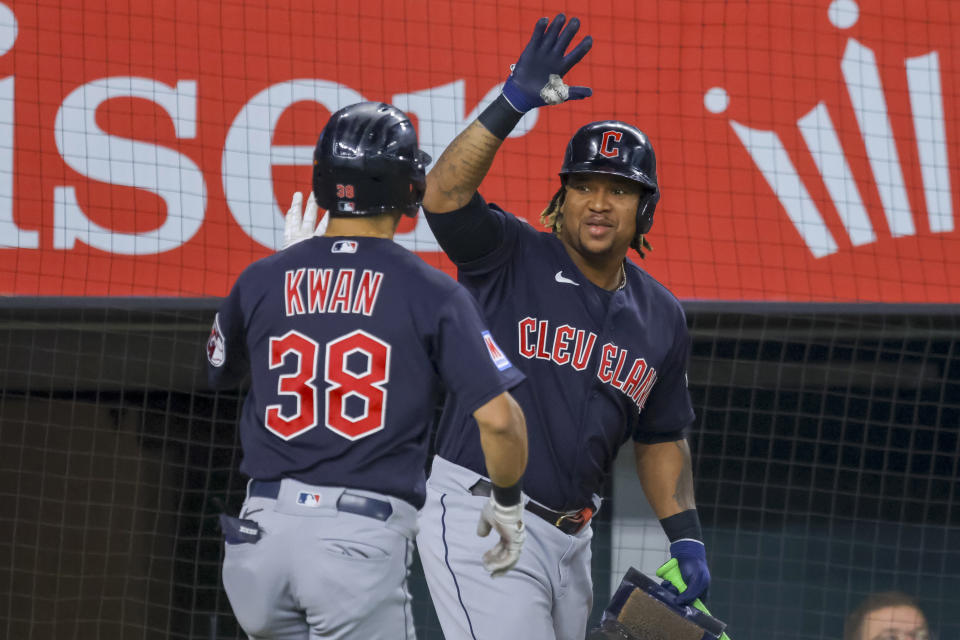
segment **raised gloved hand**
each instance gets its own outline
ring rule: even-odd
[[[526,535],[525,528],[522,521],[523,505],[522,501],[512,506],[506,506],[499,504],[492,495],[481,512],[481,516],[477,526],[477,535],[483,537],[489,535],[494,528],[500,536],[499,542],[491,549],[483,554],[483,567],[495,577],[504,574],[516,564]]]
[[[286,215],[284,227],[284,240],[283,249],[314,236],[321,236],[325,232],[327,224],[327,216],[323,217],[317,226],[317,219],[318,207],[312,191],[309,196],[306,207],[301,214],[303,196],[301,192],[294,192],[291,206]]]
[[[681,604],[688,604],[699,598],[705,601],[710,582],[710,574],[706,560],[704,544],[698,540],[688,539],[680,539],[670,544],[670,553],[672,558],[676,559],[679,571],[686,588],[681,590],[668,580],[663,583],[664,587],[679,593],[677,600]]]
[[[591,88],[578,86],[568,87],[561,78],[585,56],[592,46],[592,38],[587,35],[569,54],[563,55],[579,29],[580,24],[578,18],[572,18],[564,30],[565,14],[558,14],[550,25],[547,18],[541,18],[536,24],[530,40],[516,63],[510,67],[512,71],[503,88],[503,95],[516,111],[524,113],[534,108],[548,104],[558,104],[567,100],[582,99],[592,95]]]

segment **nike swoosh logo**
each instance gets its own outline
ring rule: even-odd
[[[244,513],[241,515],[241,519],[244,519],[248,517],[248,516],[258,512],[263,511],[262,507],[261,509],[248,510]]]
[[[566,277],[562,275],[562,270],[555,273],[555,280],[559,283],[568,284],[576,286],[580,286],[579,283]]]

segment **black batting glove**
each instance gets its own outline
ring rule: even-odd
[[[549,104],[559,104],[568,100],[583,99],[593,94],[589,87],[575,86],[570,87],[563,83],[562,77],[585,56],[592,46],[592,38],[587,35],[569,54],[563,55],[581,26],[578,18],[572,18],[564,30],[565,14],[558,14],[550,25],[547,18],[541,18],[536,24],[531,38],[516,64],[511,67],[512,71],[503,88],[503,96],[517,112],[524,113],[532,109]]]

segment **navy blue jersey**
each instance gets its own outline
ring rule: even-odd
[[[528,378],[512,392],[526,415],[530,455],[523,488],[534,499],[558,511],[589,507],[593,493],[599,494],[619,448],[630,439],[646,443],[682,439],[695,418],[685,380],[690,341],[683,310],[676,298],[647,273],[627,260],[625,287],[611,292],[592,284],[573,263],[559,239],[553,233],[536,231],[529,224],[476,197],[464,209],[446,214],[426,215],[440,244],[455,256],[464,254],[464,245],[485,237],[488,246],[472,253],[479,258],[457,263],[459,281],[477,298],[495,338],[511,360]],[[483,474],[484,462],[469,410],[452,397],[445,405],[438,442],[438,455]],[[470,238],[456,237],[458,227],[476,229]],[[479,225],[477,216],[492,216],[495,224]],[[441,221],[448,216],[459,216],[459,222]]]
[[[207,347],[210,385],[220,388],[235,384],[251,373],[251,386],[244,404],[239,426],[244,456],[240,470],[250,477],[265,480],[291,477],[310,484],[340,486],[377,491],[402,498],[419,508],[425,500],[424,477],[429,428],[443,392],[457,398],[457,406],[470,413],[524,379],[487,332],[476,302],[460,285],[390,240],[365,237],[316,237],[254,263],[241,274],[217,314]]]

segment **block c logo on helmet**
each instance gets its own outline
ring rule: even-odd
[[[619,143],[622,137],[622,132],[610,130],[603,133],[601,146],[599,153],[603,156],[609,158],[617,157],[621,150],[616,146],[610,146],[614,143]]]

